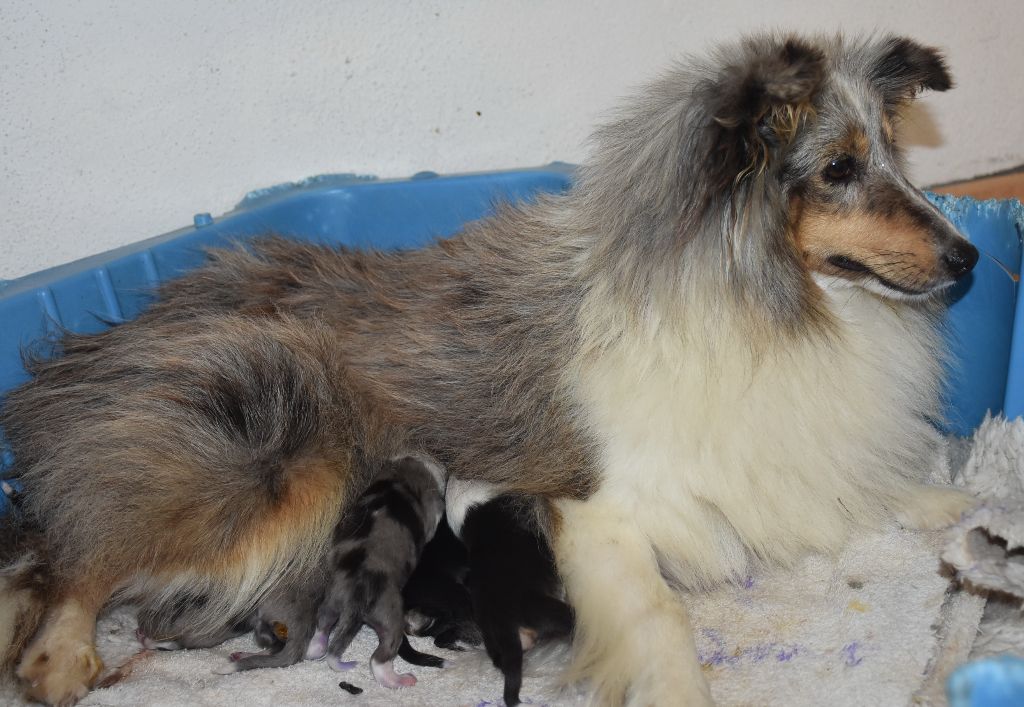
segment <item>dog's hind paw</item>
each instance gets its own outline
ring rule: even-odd
[[[978,499],[958,489],[947,487],[922,485],[913,489],[904,499],[902,508],[897,511],[896,520],[905,528],[923,530],[933,530],[947,527],[959,521],[963,513],[978,504]]]
[[[91,643],[66,640],[50,640],[32,645],[25,653],[16,673],[26,685],[27,696],[35,700],[62,707],[73,705],[87,694],[103,669],[103,664]]]

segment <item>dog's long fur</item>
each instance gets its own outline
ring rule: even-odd
[[[576,665],[602,703],[691,704],[710,702],[686,616],[669,584],[699,587],[743,574],[750,559],[787,563],[806,550],[835,550],[854,529],[896,519],[919,527],[947,523],[965,506],[962,496],[918,483],[936,453],[940,363],[937,292],[971,268],[978,255],[902,176],[893,125],[898,107],[921,89],[945,90],[951,83],[939,53],[901,38],[807,39],[760,36],[723,48],[711,60],[678,66],[648,88],[596,137],[594,153],[570,193],[507,209],[426,250],[393,253],[349,252],[269,238],[245,250],[215,252],[209,265],[163,288],[159,302],[139,319],[95,336],[68,336],[61,356],[34,364],[35,379],[9,394],[2,420],[24,488],[25,516],[43,529],[51,595],[48,616],[17,670],[35,697],[59,704],[85,694],[100,667],[91,642],[95,614],[115,591],[129,592],[152,604],[195,582],[224,598],[223,616],[252,605],[283,575],[320,560],[334,521],[368,478],[357,459],[385,459],[411,448],[435,455],[455,478],[480,480],[543,499],[544,518],[577,620]]]

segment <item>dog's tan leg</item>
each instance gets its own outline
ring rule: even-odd
[[[965,492],[951,487],[918,485],[911,488],[901,500],[901,506],[896,513],[897,521],[906,528],[929,530],[944,528],[957,522],[963,513],[978,504],[978,500]]]
[[[86,591],[73,591],[66,594],[49,612],[40,631],[25,650],[16,673],[25,684],[28,697],[53,705],[72,705],[86,695],[104,667],[96,651],[94,642],[96,615],[110,594],[91,587]]]
[[[570,678],[587,680],[598,704],[643,707],[682,705],[689,707],[714,704],[698,661],[692,629],[684,606],[662,577],[652,547],[635,522],[612,504],[592,499],[585,502],[563,500],[556,505],[561,517],[554,540],[556,559],[578,620],[574,643],[574,662]]]

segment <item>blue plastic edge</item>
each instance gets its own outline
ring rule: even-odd
[[[947,694],[950,707],[1018,707],[1024,704],[1024,660],[1017,656],[1003,655],[971,662],[961,666],[954,671],[947,682]]]
[[[193,225],[155,236],[10,280],[0,280],[0,298],[46,285],[51,282],[101,266],[115,259],[139,253],[150,248],[262,207],[268,206],[300,193],[352,187],[362,185],[398,184],[421,179],[438,179],[456,181],[491,176],[542,173],[560,174],[571,178],[578,166],[565,162],[555,161],[545,165],[497,171],[469,172],[449,175],[426,171],[418,172],[411,177],[381,179],[375,176],[350,173],[337,173],[317,175],[293,182],[288,182],[247,192],[231,211],[211,218],[207,212],[195,212]],[[201,223],[194,223],[198,217]]]

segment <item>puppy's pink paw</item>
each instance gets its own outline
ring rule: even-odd
[[[371,659],[371,669],[374,676],[379,685],[386,688],[395,689],[414,686],[417,682],[416,678],[412,673],[398,674],[394,671],[393,661],[388,661],[383,663],[379,663]]]
[[[327,651],[329,636],[327,632],[318,630],[311,640],[307,649],[305,657],[309,660],[317,660],[323,658]]]

